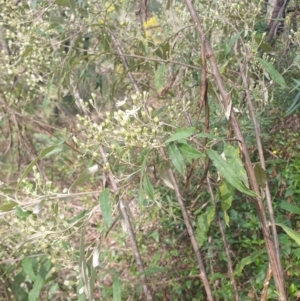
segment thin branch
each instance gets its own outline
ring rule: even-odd
[[[141,256],[139,251],[138,246],[134,232],[127,212],[126,207],[122,199],[120,199],[120,209],[125,222],[129,237],[131,242],[131,246],[133,250],[134,256],[137,264],[138,270],[141,275],[142,285],[145,296],[147,301],[151,301],[153,300],[151,292],[147,285],[147,279],[145,275],[145,272]],[[119,190],[114,177],[111,171],[109,171],[108,174],[109,180],[114,192],[114,193],[118,193]],[[102,147],[101,148],[100,146],[99,151],[102,157],[104,164],[107,164],[108,162],[106,153]]]
[[[266,301],[267,299],[267,294],[269,286],[269,284],[272,274],[272,268],[270,264],[271,263],[269,263],[267,272],[264,280],[263,289],[261,296],[260,301]]]
[[[239,301],[240,300],[236,283],[234,276],[233,269],[233,267],[230,255],[230,248],[226,240],[226,238],[224,230],[220,216],[217,210],[216,211],[216,216],[222,239],[225,250],[225,254],[227,259],[228,271],[228,272],[233,290],[234,298],[235,301]],[[214,194],[212,188],[209,175],[208,177],[207,175],[207,182],[212,203],[215,208],[216,208],[216,204]]]
[[[247,72],[247,68],[240,64],[239,69],[240,67],[240,73],[241,75],[247,102],[250,115],[253,125],[255,133],[257,147],[261,166],[263,170],[266,170],[265,160],[264,155],[259,127],[256,120],[255,113],[250,93],[248,83]],[[265,186],[265,193],[267,204],[270,222],[271,222],[271,227],[275,251],[279,265],[278,267],[279,269],[281,278],[283,278],[283,272],[282,267],[280,263],[280,254],[278,237],[276,228],[273,208],[270,190],[269,188],[268,181],[266,181]],[[246,59],[244,66],[247,66],[247,61]]]
[[[120,210],[124,219],[130,240],[131,240],[131,244],[137,265],[139,273],[141,274],[142,285],[143,291],[145,295],[147,301],[152,301],[153,299],[151,291],[147,284],[147,279],[145,275],[145,272],[142,260],[137,243],[135,234],[133,230],[127,210],[125,205],[122,199],[120,199]],[[127,74],[136,91],[140,93],[140,90],[136,81],[134,77],[130,71],[129,72],[129,67],[126,58],[122,54],[122,49],[118,40],[113,32],[109,30],[109,32],[122,61],[123,65],[127,72]],[[114,177],[110,169],[108,175],[110,182],[115,193],[118,193],[119,190]],[[106,153],[102,146],[100,146],[99,151],[102,157],[104,163],[107,164],[108,162]]]
[[[209,282],[205,271],[205,267],[203,261],[193,230],[189,217],[182,198],[179,189],[178,185],[173,172],[171,168],[168,169],[168,174],[175,191],[176,197],[181,209],[185,225],[189,234],[193,249],[196,256],[200,272],[200,277],[205,288],[205,289],[207,296],[207,300],[212,301],[214,300]],[[162,149],[162,152],[165,158],[165,155]]]
[[[256,193],[257,197],[253,199],[255,203],[257,214],[259,218],[270,262],[274,271],[273,274],[276,288],[279,295],[279,301],[287,301],[284,283],[281,271],[281,264],[277,257],[272,238],[270,234],[269,227],[266,217],[262,200],[260,196],[260,192],[248,151],[237,120],[233,111],[231,109],[230,119],[236,138],[241,142],[239,143],[245,162],[245,166],[248,176],[251,188]],[[191,0],[185,0],[186,5],[194,22],[196,31],[198,32],[201,41],[205,41],[206,58],[209,60],[211,69],[226,111],[230,102],[230,96],[225,87],[225,85],[221,76],[219,68],[210,44],[206,41],[205,34],[198,15]]]

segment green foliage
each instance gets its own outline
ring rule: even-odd
[[[17,300],[141,300],[142,280],[145,275],[156,300],[205,300],[204,288],[199,278],[199,272],[178,201],[180,194],[196,237],[216,300],[234,300],[232,282],[228,275],[228,259],[225,251],[227,243],[233,260],[234,276],[241,300],[249,300],[251,293],[260,294],[267,266],[267,258],[257,218],[250,199],[258,196],[251,190],[238,144],[243,143],[234,138],[228,125],[229,111],[225,113],[211,67],[207,66],[209,121],[199,109],[199,97],[202,78],[201,44],[182,1],[149,1],[147,19],[143,19],[143,9],[136,8],[136,1],[88,1],[58,0],[52,1],[1,1],[0,32],[0,96],[1,108],[0,197],[1,231],[2,235],[0,273],[5,282],[5,292]],[[253,127],[249,121],[244,87],[240,80],[241,65],[247,77],[249,94],[258,118],[262,138],[269,134],[267,126],[277,123],[282,107],[288,115],[297,112],[299,105],[298,80],[299,58],[291,48],[288,54],[286,44],[299,45],[298,29],[281,37],[282,41],[273,46],[266,41],[264,33],[268,21],[259,1],[243,3],[233,0],[215,2],[193,1],[217,60],[220,72],[252,158],[256,179],[262,189],[269,180],[277,220],[284,267],[292,277],[286,280],[291,298],[297,295],[298,264],[300,256],[299,237],[297,232],[299,208],[296,201],[299,195],[299,137],[296,133],[286,136],[278,131],[276,138],[265,141],[265,152],[272,154],[265,172],[257,161]],[[120,199],[125,204],[145,270],[140,273],[124,221],[120,209]],[[270,281],[269,298],[275,300],[274,285]],[[286,161],[274,163],[275,150]],[[220,234],[220,224],[225,227],[224,238]],[[116,188],[112,186],[111,179],[115,180]],[[211,128],[207,132],[207,120]]]
[[[234,165],[232,166],[217,153],[216,151],[212,150],[208,150],[207,153],[209,157],[213,162],[218,171],[231,185],[240,191],[250,196],[255,196],[255,193],[250,190],[242,183],[242,178],[238,175],[241,174],[245,174],[245,171],[243,167],[239,165]],[[235,171],[236,169],[238,172],[237,174]]]

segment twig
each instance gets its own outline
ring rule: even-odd
[[[179,190],[179,188],[173,172],[171,168],[168,169],[168,174],[175,191],[176,197],[181,209],[185,225],[189,234],[193,249],[196,256],[200,272],[200,277],[205,288],[206,294],[207,294],[207,298],[209,301],[213,301],[214,300],[209,282],[206,274],[205,267],[203,261],[193,230],[189,217]],[[161,151],[165,158],[164,150]]]
[[[147,301],[151,301],[153,300],[151,292],[147,285],[147,279],[144,273],[144,268],[140,253],[138,247],[135,235],[127,212],[126,207],[122,199],[120,199],[120,209],[125,222],[129,237],[131,242],[131,246],[133,250],[139,273],[141,274],[142,284],[143,290]],[[112,170],[109,170],[108,175],[110,183],[113,189],[114,193],[118,193],[119,190],[114,177],[111,171]],[[104,164],[107,164],[108,162],[106,153],[102,147],[100,145],[99,151],[102,157]]]
[[[253,105],[249,89],[247,75],[247,69],[242,67],[244,66],[240,63],[240,73],[241,75],[247,102],[250,115],[253,125],[255,133],[257,147],[261,166],[263,170],[266,170],[265,160],[264,155],[259,128],[257,122]],[[278,237],[276,228],[273,208],[272,203],[271,195],[268,183],[266,180],[264,189],[266,198],[269,217],[271,224],[271,229],[273,237],[274,246],[275,250],[274,250],[277,257],[278,269],[280,273],[280,276],[283,280],[283,272],[282,267],[280,263],[280,254]],[[244,65],[247,66],[247,59]]]
[[[267,297],[268,288],[269,286],[269,282],[271,278],[272,274],[272,268],[270,263],[269,262],[268,268],[264,281],[263,290],[262,292],[260,301],[266,301]]]
[[[227,259],[228,271],[232,287],[233,288],[234,298],[235,301],[239,301],[240,299],[239,298],[238,291],[234,276],[233,271],[232,263],[230,255],[230,248],[226,240],[226,238],[224,230],[220,216],[217,210],[216,209],[216,213],[217,221],[220,231],[223,243],[225,250],[225,254]],[[216,204],[213,192],[212,187],[209,176],[207,176],[207,182],[212,203],[215,208]]]

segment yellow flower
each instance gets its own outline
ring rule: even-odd
[[[146,29],[150,27],[157,26],[158,24],[156,17],[157,16],[153,16],[150,18],[145,22],[144,23],[145,30]]]

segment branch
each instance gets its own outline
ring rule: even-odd
[[[120,209],[125,222],[128,233],[136,262],[137,264],[138,270],[141,275],[142,283],[143,290],[147,301],[151,301],[153,300],[151,292],[147,285],[147,279],[145,275],[143,263],[139,251],[135,235],[127,212],[126,207],[122,199],[120,199]],[[109,169],[108,176],[114,192],[116,194],[119,190],[114,177],[111,171]],[[104,164],[107,164],[108,162],[106,153],[102,147],[103,146],[100,146],[99,151],[102,157]]]
[[[224,230],[220,216],[218,212],[216,211],[217,222],[219,227],[223,243],[225,249],[225,253],[227,260],[228,272],[233,290],[234,296],[235,301],[239,301],[238,289],[237,288],[236,282],[234,278],[233,267],[230,255],[230,248],[226,240],[226,238]],[[207,182],[212,203],[215,208],[216,206],[215,198],[214,196],[209,176],[207,176]]]
[[[231,124],[235,134],[236,138],[240,141],[239,145],[241,149],[245,162],[245,167],[249,178],[250,186],[257,196],[254,200],[256,206],[257,214],[259,218],[270,262],[274,272],[273,274],[276,288],[278,292],[280,301],[285,301],[287,300],[285,291],[284,280],[281,272],[282,268],[275,251],[273,241],[268,226],[269,226],[266,218],[258,184],[255,175],[247,148],[237,120],[233,111],[231,109],[230,118]],[[191,0],[185,0],[186,5],[195,24],[195,27],[201,40],[204,41],[204,45],[206,53],[206,58],[209,60],[214,79],[218,88],[226,111],[228,106],[230,103],[230,96],[226,89],[217,64],[214,54],[210,45],[207,40],[199,18],[196,12]]]

